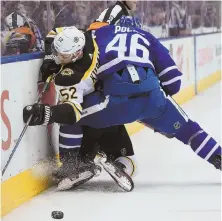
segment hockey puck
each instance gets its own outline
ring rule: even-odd
[[[52,218],[57,219],[62,219],[64,217],[64,213],[61,211],[53,211],[51,214]]]

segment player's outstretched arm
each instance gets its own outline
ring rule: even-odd
[[[68,104],[69,103],[66,103],[57,105],[53,106],[50,106],[46,104],[35,104],[26,106],[23,110],[23,120],[25,124],[33,113],[33,117],[29,125],[31,126],[42,125],[46,125],[56,122],[54,123],[67,124],[72,124],[78,121],[80,113],[76,113],[72,105]]]
[[[32,113],[34,115],[31,122],[30,121],[30,126],[41,125],[47,125],[52,123],[69,124],[73,124],[81,119],[81,115],[82,109],[81,105],[83,98],[83,87],[81,79],[78,73],[69,75],[64,75],[69,73],[66,71],[73,71],[67,68],[62,71],[63,72],[55,77],[55,85],[57,93],[58,91],[60,104],[54,106],[50,106],[47,104],[35,104],[26,106],[23,110],[23,119],[25,124]]]

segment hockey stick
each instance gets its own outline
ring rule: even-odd
[[[182,114],[185,119],[186,117],[188,121],[189,117],[186,113],[175,100],[171,95],[169,99],[169,101],[170,99],[172,103],[173,102],[177,109],[181,114],[181,116]]]
[[[2,171],[2,176],[3,176],[12,158],[20,143],[26,131],[33,116],[33,113],[29,118],[22,131],[12,151],[7,162]],[[44,93],[47,89],[50,83],[54,77],[53,75],[50,75],[47,79],[41,92],[38,97],[36,102],[34,103],[38,103],[40,102],[42,97]],[[60,71],[58,73],[62,70],[60,68]]]

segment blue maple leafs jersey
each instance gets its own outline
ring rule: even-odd
[[[100,28],[96,32],[96,41],[98,45],[100,53],[100,65],[99,72],[101,76],[115,72],[120,70],[124,68],[127,64],[131,64],[143,67],[147,67],[151,68],[158,74],[167,69],[177,69],[175,63],[170,56],[168,51],[154,36],[147,32],[137,28],[130,27],[124,27],[118,26],[111,25]]]
[[[175,94],[180,90],[182,73],[178,70],[176,65],[169,53],[168,49],[165,48],[154,36],[147,32],[138,28],[132,27],[126,27],[114,25],[109,25],[99,29],[95,32],[96,40],[100,53],[100,67],[98,70],[98,78],[103,79],[106,75],[114,73],[124,68],[129,64],[136,65],[142,67],[147,67],[153,69],[158,77],[163,88],[165,92],[169,95]]]

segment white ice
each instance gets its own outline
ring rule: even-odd
[[[221,221],[221,172],[200,158],[187,146],[174,139],[167,139],[161,135],[155,134],[150,129],[145,129],[131,137],[135,148],[135,152],[137,157],[139,174],[135,179],[135,189],[129,193],[123,192],[108,175],[103,173],[101,177],[95,178],[78,189],[65,192],[57,192],[54,187],[44,192],[21,206],[3,218],[4,221],[52,221],[51,212],[55,210],[59,210],[64,212],[64,221],[211,221]],[[202,93],[184,105],[183,108],[187,112],[191,119],[196,120],[205,129],[221,144],[221,86],[219,82],[216,85]]]

